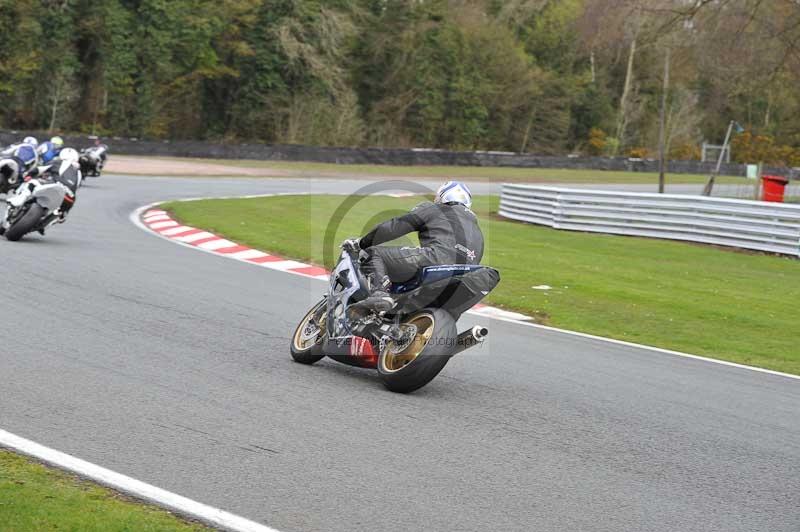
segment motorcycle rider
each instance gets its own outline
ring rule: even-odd
[[[24,170],[24,162],[17,157],[12,155],[4,155],[0,157],[0,192],[7,192],[17,187],[21,181],[22,174],[21,170]]]
[[[60,152],[58,157],[52,160],[48,166],[43,166],[38,168],[33,172],[32,176],[43,181],[58,182],[65,186],[69,192],[65,197],[60,207],[55,213],[59,218],[58,223],[64,223],[68,213],[74,205],[76,198],[77,191],[81,184],[82,176],[80,169],[78,152],[72,148],[64,148]]]
[[[66,196],[59,210],[60,223],[64,222],[68,213],[72,208],[76,200],[77,189],[80,187],[82,178],[79,162],[79,154],[74,148],[66,148],[60,151],[59,157],[53,160],[53,166],[51,166],[50,174],[53,180],[61,183],[72,193]]]
[[[350,249],[365,250],[369,257],[364,266],[364,271],[370,275],[370,296],[356,305],[376,311],[388,311],[396,304],[387,291],[391,284],[406,282],[412,279],[419,270],[427,266],[454,264],[478,264],[483,256],[484,239],[475,214],[471,211],[472,197],[466,185],[457,181],[449,181],[438,189],[434,202],[423,202],[406,214],[381,223],[360,239],[347,240],[344,245]],[[413,232],[418,232],[420,247],[388,247],[379,245]]]
[[[43,164],[47,164],[59,155],[64,146],[64,142],[62,138],[58,136],[55,136],[40,145],[37,150],[40,156],[41,162]]]
[[[80,152],[80,160],[81,170],[84,176],[90,176],[99,177],[107,160],[108,146],[97,140],[94,147],[86,148]]]
[[[79,156],[77,151],[71,148],[64,148],[58,158],[52,160],[50,165],[38,167],[31,171],[29,176],[45,183],[49,182],[53,183],[57,182],[62,184],[67,190],[61,205],[52,214],[48,221],[56,223],[64,223],[67,215],[75,203],[76,195],[82,178],[78,162]],[[7,208],[4,214],[3,222],[0,226],[0,236],[6,232],[5,224],[9,212]],[[47,224],[37,230],[43,235]],[[15,200],[13,198],[5,200],[11,203]]]
[[[15,188],[24,178],[27,174],[35,169],[39,163],[39,159],[37,151],[38,141],[33,137],[26,137],[22,143],[11,145],[0,153],[0,175],[11,188]]]

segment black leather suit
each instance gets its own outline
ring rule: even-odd
[[[484,249],[484,239],[475,214],[465,206],[457,203],[439,204],[424,202],[405,215],[391,219],[378,225],[360,240],[360,247],[369,254],[369,259],[365,266],[365,271],[371,275],[373,280],[373,289],[385,289],[388,282],[399,283],[405,282],[414,277],[419,270],[427,266],[450,264],[478,264],[482,258]],[[419,237],[420,247],[385,247],[379,245],[416,231]]]

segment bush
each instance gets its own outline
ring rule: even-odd
[[[587,148],[589,155],[594,156],[601,156],[605,151],[607,143],[607,134],[602,129],[596,128],[592,128],[589,133],[589,138]]]
[[[669,160],[700,160],[702,157],[701,148],[695,144],[689,143],[683,143],[685,144],[680,144],[671,148],[669,152]]]
[[[732,144],[732,156],[735,161],[741,163],[762,163],[779,166],[800,166],[800,148],[793,147],[788,145],[776,145],[774,138],[768,135],[755,135],[749,130],[734,137]]]
[[[643,147],[636,147],[630,148],[627,152],[627,156],[631,158],[635,158],[644,159],[648,158],[650,156],[650,152],[647,148]]]
[[[612,157],[616,155],[619,149],[620,143],[618,139],[612,137],[606,139],[605,150],[605,155]]]

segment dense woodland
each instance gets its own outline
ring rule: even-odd
[[[351,146],[357,145],[502,150],[522,152],[653,156],[658,149],[661,110],[665,119],[665,144],[672,158],[697,158],[702,140],[721,142],[730,121],[736,120],[748,131],[735,137],[736,158],[800,165],[800,3],[796,0],[47,0],[0,0],[0,128],[90,132],[147,138],[248,140],[261,142]]]

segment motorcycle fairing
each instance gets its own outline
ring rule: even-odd
[[[59,209],[65,197],[68,193],[68,189],[63,185],[59,183],[44,183],[37,179],[32,179],[18,188],[6,201],[10,207],[17,209],[23,207],[26,203],[34,201],[46,210],[46,215],[50,215]],[[2,220],[2,226],[8,229],[11,222],[9,218],[11,211],[7,209]]]
[[[439,265],[426,267],[419,271],[417,275],[411,280],[405,283],[394,284],[389,291],[393,294],[403,294],[411,291],[423,285],[459,276],[476,271],[485,267],[480,265],[468,265],[458,264],[456,265]]]
[[[425,268],[430,270],[426,280],[424,269],[422,276],[423,282],[416,288],[394,296],[397,304],[393,312],[399,314],[408,314],[427,307],[439,307],[447,310],[456,317],[472,307],[485,297],[500,282],[500,275],[496,269],[484,266],[462,265],[438,266]]]
[[[327,299],[327,315],[326,326],[329,340],[344,340],[352,336],[347,320],[346,311],[350,304],[367,297],[368,289],[366,281],[355,262],[356,258],[347,252],[343,251],[339,262],[331,274],[330,281],[329,297]]]
[[[65,186],[59,183],[54,183],[38,186],[33,192],[33,197],[37,203],[49,212],[53,212],[59,208],[67,194],[67,190]]]

